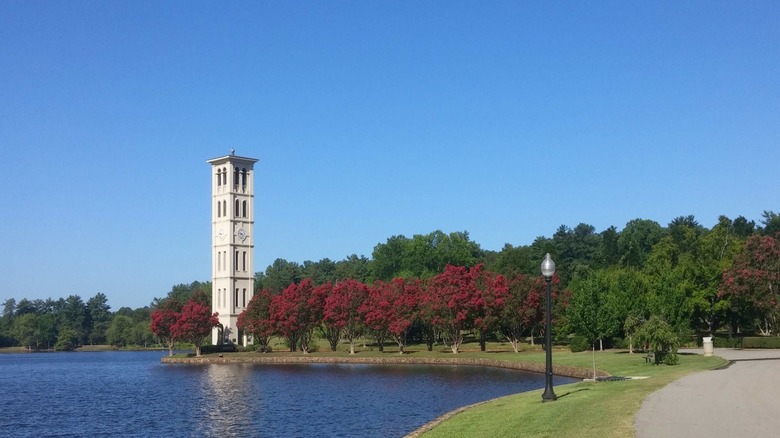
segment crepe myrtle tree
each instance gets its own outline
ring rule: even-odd
[[[510,343],[515,353],[519,352],[519,346],[525,333],[541,323],[543,314],[541,292],[535,285],[535,277],[518,274],[509,281],[508,288],[509,292],[501,312],[501,321],[500,326],[501,332]]]
[[[475,288],[467,267],[447,265],[444,272],[434,277],[424,295],[423,301],[428,301],[433,311],[433,325],[441,330],[443,336],[450,342],[450,346],[453,353],[458,353],[463,340],[463,331],[473,328],[474,316],[476,306],[474,300]]]
[[[169,356],[173,356],[173,349],[175,344],[178,339],[177,334],[172,328],[177,321],[179,317],[182,306],[176,299],[170,298],[161,302],[157,308],[151,314],[151,318],[150,329],[158,339],[160,343],[164,344],[169,349]]]
[[[171,331],[175,338],[190,342],[194,344],[196,356],[201,356],[201,346],[206,337],[210,335],[213,328],[219,324],[218,313],[211,313],[210,306],[201,302],[191,299],[183,307],[176,321],[171,327]]]
[[[753,322],[764,335],[769,335],[778,329],[780,317],[780,232],[775,237],[755,235],[748,239],[741,253],[736,256],[731,267],[723,272],[722,281],[718,297],[728,301],[728,311],[732,326],[737,326],[739,319],[747,319],[746,323]]]
[[[324,313],[325,309],[323,307],[323,321],[320,328],[324,338],[328,341],[331,351],[337,351],[337,347],[341,337],[341,329],[340,325],[327,319]],[[321,302],[326,303],[328,297],[332,295],[333,291],[333,283],[327,282],[314,288],[313,292]]]
[[[483,264],[478,264],[468,270],[469,279],[473,286],[473,294],[471,298],[475,310],[474,325],[479,334],[480,351],[485,351],[487,334],[496,330],[499,326],[501,311],[504,307],[509,294],[508,284],[504,276],[495,274],[486,270]]]
[[[270,308],[272,293],[270,289],[261,289],[256,292],[248,304],[246,309],[239,315],[237,323],[238,327],[252,335],[254,340],[259,346],[260,352],[270,352],[270,339],[274,331],[274,325],[270,315]]]
[[[315,328],[321,324],[324,304],[321,295],[314,293],[314,287],[311,279],[303,279],[299,284],[292,283],[279,295],[275,295],[271,301],[271,317],[275,325],[275,333],[280,336],[285,337],[290,347],[290,351],[296,351],[296,344],[299,344],[304,354],[309,353],[311,339]]]
[[[330,325],[341,330],[342,335],[349,343],[350,354],[355,354],[355,342],[358,337],[362,335],[365,329],[365,325],[359,309],[367,301],[369,294],[369,288],[363,283],[353,279],[348,279],[338,283],[333,287],[331,295],[325,299],[324,314],[323,320],[326,325]]]
[[[399,354],[403,354],[408,334],[415,320],[422,288],[419,280],[411,279],[396,278],[389,282],[377,281],[370,289],[368,299],[360,309],[367,327],[376,332],[385,331],[390,334],[399,347]]]

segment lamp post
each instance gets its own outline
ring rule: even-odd
[[[543,402],[554,401],[558,399],[553,390],[552,375],[551,326],[551,313],[552,309],[551,302],[551,284],[552,278],[555,272],[555,264],[548,252],[541,265],[541,270],[546,283],[546,308],[545,343],[546,358],[545,371],[545,389],[542,395]]]

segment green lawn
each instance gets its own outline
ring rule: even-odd
[[[450,418],[422,435],[426,438],[445,437],[598,437],[630,437],[634,435],[633,420],[646,396],[682,376],[695,372],[714,369],[726,363],[723,359],[716,357],[707,358],[697,355],[680,355],[680,365],[674,366],[644,364],[643,355],[609,351],[596,353],[596,367],[617,376],[647,376],[647,379],[609,382],[582,382],[554,387],[558,401],[545,403],[541,401],[541,390],[505,397],[470,408]],[[554,351],[553,363],[584,367],[592,367],[593,354],[589,352],[575,353]],[[492,356],[513,356],[520,360],[543,362],[544,353],[535,352],[527,354],[498,353]]]

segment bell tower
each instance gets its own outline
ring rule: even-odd
[[[218,312],[220,325],[213,330],[212,341],[215,345],[223,343],[246,345],[248,340],[246,335],[237,328],[237,319],[253,296],[254,273],[253,266],[254,232],[254,178],[253,165],[259,160],[235,155],[235,150],[231,149],[230,155],[208,160],[212,167],[211,175],[212,185],[212,311]]]

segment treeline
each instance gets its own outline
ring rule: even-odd
[[[29,300],[24,297],[18,301],[13,298],[5,300],[0,318],[0,347],[23,346],[33,350],[57,350],[68,351],[84,345],[103,345],[108,344],[121,347],[132,345],[147,347],[158,342],[150,327],[151,312],[164,300],[156,297],[149,306],[134,309],[123,307],[116,311],[112,311],[105,294],[98,293],[85,302],[79,295],[71,295],[66,298]],[[210,283],[194,283],[175,285],[167,296],[179,299],[184,303],[197,290],[203,290],[210,296]]]
[[[551,238],[539,237],[529,245],[516,247],[508,244],[500,251],[485,251],[464,232],[447,234],[437,231],[426,235],[394,236],[374,248],[371,259],[353,256],[336,263],[328,259],[300,264],[278,259],[262,273],[256,274],[256,289],[264,295],[269,310],[272,297],[283,295],[290,285],[336,285],[350,279],[371,287],[377,281],[390,282],[395,279],[424,281],[433,279],[449,265],[470,268],[482,263],[486,271],[502,276],[510,283],[518,278],[538,278],[541,260],[546,252],[551,253],[558,266],[556,280],[565,300],[558,300],[554,312],[554,335],[560,338],[573,334],[585,336],[589,342],[621,342],[652,316],[660,318],[682,337],[724,331],[732,335],[743,333],[776,334],[778,329],[778,297],[780,273],[777,236],[780,231],[780,215],[765,210],[759,225],[741,216],[732,220],[722,215],[711,229],[701,226],[693,216],[679,216],[665,226],[651,220],[630,220],[620,232],[614,226],[598,233],[592,225],[560,226]],[[523,334],[531,335],[536,325],[526,323]]]
[[[742,333],[776,334],[778,330],[779,303],[780,253],[777,248],[780,230],[780,214],[766,210],[758,224],[741,216],[733,220],[722,215],[711,229],[703,227],[691,216],[679,216],[664,226],[652,220],[636,219],[628,222],[621,231],[613,226],[598,233],[592,225],[560,226],[551,237],[538,237],[530,245],[518,246],[507,244],[499,251],[485,251],[464,232],[446,233],[439,231],[410,237],[394,236],[375,246],[371,257],[352,255],[340,261],[328,260],[296,262],[279,259],[255,276],[256,295],[279,296],[292,285],[309,284],[312,288],[330,283],[334,288],[347,280],[354,280],[372,289],[378,280],[388,285],[398,281],[427,283],[445,271],[447,265],[470,269],[480,264],[492,275],[501,275],[510,286],[517,278],[540,279],[539,264],[548,251],[557,264],[556,285],[560,292],[554,313],[554,333],[558,338],[576,334],[587,337],[590,342],[616,342],[631,335],[637,325],[653,316],[661,318],[682,335],[724,332],[734,335]],[[137,309],[124,308],[112,313],[102,292],[84,302],[77,294],[55,300],[6,299],[0,319],[0,346],[24,345],[33,348],[68,348],[86,344],[145,345],[157,341],[149,329],[151,312],[171,298],[180,303],[188,302],[195,290],[202,290],[210,302],[211,283],[194,282],[174,286],[166,298],[156,298],[149,306]],[[424,340],[417,326],[413,326],[410,333],[417,340]],[[523,335],[531,335],[534,325],[525,326]],[[489,336],[500,334],[497,328]]]

